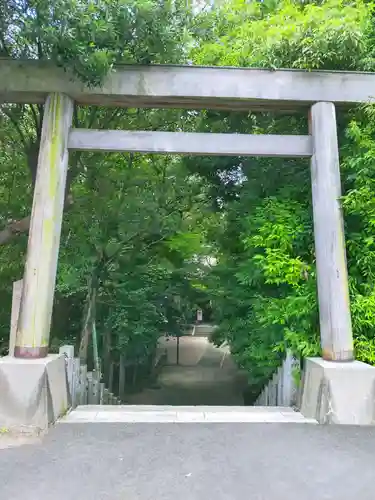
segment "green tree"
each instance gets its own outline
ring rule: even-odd
[[[292,349],[297,356],[315,355],[320,353],[309,166],[305,160],[253,159],[238,158],[234,159],[211,159],[195,167],[211,184],[214,205],[222,215],[222,227],[211,235],[217,246],[218,265],[212,275],[211,291],[215,299],[219,328],[216,334],[216,342],[228,341],[239,364],[248,371],[251,382],[260,388],[279,364],[286,349]],[[373,6],[369,2],[328,0],[324,2],[283,1],[279,2],[226,2],[199,16],[195,22],[196,45],[192,52],[195,63],[270,68],[373,70]],[[373,320],[372,245],[371,227],[373,174],[370,165],[372,161],[373,114],[369,111],[338,112],[338,117],[343,186],[349,272],[354,334],[358,358],[374,363],[374,338],[371,325]],[[219,130],[252,133],[306,133],[307,117],[297,114],[290,116],[268,113],[229,113],[207,112],[201,116],[199,127],[217,126]]]
[[[164,216],[169,209],[162,204],[175,195],[170,190],[160,199],[152,200],[155,190],[161,191],[164,181],[146,180],[152,170],[150,161],[116,156],[105,158],[94,155],[76,153],[71,155],[67,182],[66,205],[71,211],[65,219],[53,327],[54,337],[75,339],[80,344],[80,333],[88,334],[86,322],[91,305],[90,317],[94,317],[109,314],[97,306],[109,273],[124,259],[129,261],[127,265],[139,279],[132,286],[139,292],[143,278],[148,277],[154,296],[162,285],[146,264],[151,257],[145,249],[158,247],[158,239],[163,240],[181,228],[176,214]],[[4,57],[48,60],[62,67],[89,85],[100,85],[113,64],[181,63],[186,57],[186,45],[189,38],[190,9],[185,2],[125,1],[84,2],[64,0],[51,3],[44,0],[22,1],[1,2],[0,15],[0,54]],[[0,223],[3,228],[0,232],[0,264],[2,305],[1,316],[4,349],[6,345],[9,325],[12,281],[21,278],[39,145],[43,105],[1,105],[0,119],[1,161],[1,180]],[[94,107],[83,108],[76,106],[73,125],[94,128],[139,128],[149,118],[155,127],[162,124],[164,115],[150,112],[148,118],[137,110],[105,109]],[[168,266],[162,266],[160,273],[164,280],[170,280]],[[126,296],[125,291],[121,297],[112,292],[115,301],[122,302]],[[147,305],[147,294],[142,305],[144,312]],[[142,302],[139,294],[138,308]],[[111,274],[112,285],[115,280]]]

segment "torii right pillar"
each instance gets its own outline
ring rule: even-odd
[[[319,423],[329,423],[367,425],[375,423],[375,368],[354,359],[353,339],[350,308],[343,218],[340,200],[341,188],[335,105],[330,102],[318,102],[312,106],[310,116],[310,132],[312,136],[313,150],[311,170],[315,249],[322,358],[307,358],[305,367],[301,411],[306,417],[316,418]]]

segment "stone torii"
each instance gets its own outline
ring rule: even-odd
[[[354,423],[373,423],[372,397],[375,378],[375,368],[354,360],[353,339],[350,311],[343,217],[340,203],[341,189],[335,106],[348,107],[372,100],[375,86],[375,73],[284,70],[181,66],[118,66],[108,75],[100,88],[89,88],[66,72],[46,62],[0,59],[0,102],[36,103],[45,105],[21,302],[13,357],[3,358],[0,364],[0,391],[2,380],[6,380],[9,388],[8,397],[19,402],[19,369],[26,378],[37,365],[41,367],[31,383],[37,386],[42,375],[53,370],[59,358],[48,354],[48,348],[64,200],[69,150],[75,150],[212,155],[303,157],[311,158],[312,195],[322,358],[311,358],[306,361],[302,413],[323,422]],[[73,129],[72,122],[74,101],[83,105],[234,110],[258,110],[277,109],[283,111],[305,110],[309,121],[309,135],[258,135]],[[5,412],[4,405],[13,403],[0,401],[0,424]],[[63,385],[62,375],[55,375],[55,379]]]

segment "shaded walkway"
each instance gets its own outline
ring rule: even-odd
[[[191,405],[238,406],[243,405],[242,389],[246,378],[239,371],[231,358],[227,348],[217,348],[210,343],[207,337],[185,336],[180,338],[179,357],[179,362],[177,366],[177,338],[161,338],[160,347],[167,350],[167,365],[163,367],[154,387],[146,389],[139,394],[131,395],[126,399],[124,403],[135,404],[162,405]]]

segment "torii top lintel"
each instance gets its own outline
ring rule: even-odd
[[[200,109],[204,108],[221,109],[268,109],[293,110],[308,106],[317,101],[328,101],[340,105],[349,106],[361,103],[375,101],[375,73],[334,71],[271,70],[265,69],[189,66],[117,66],[106,78],[101,87],[89,88],[68,73],[48,62],[25,60],[0,59],[0,102],[43,103],[48,93],[59,92],[67,94],[82,104],[108,106],[135,107],[181,108]]]

